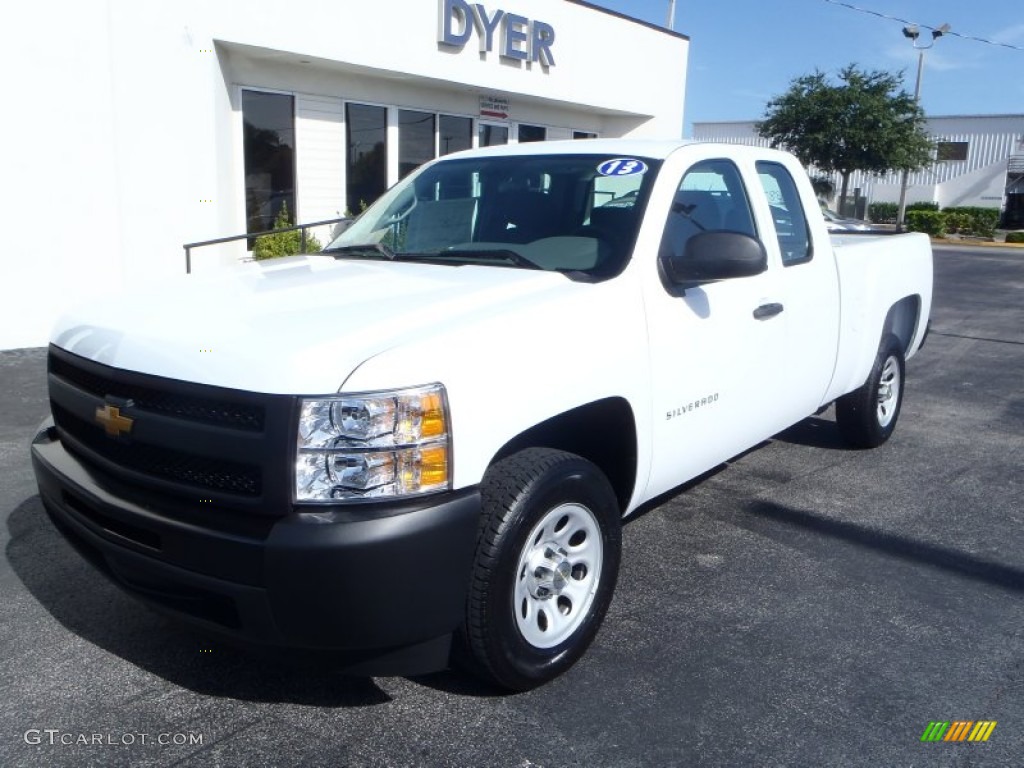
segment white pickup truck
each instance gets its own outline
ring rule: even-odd
[[[894,431],[904,391],[904,363],[924,342],[932,298],[931,249],[923,234],[848,236],[831,241],[804,169],[789,155],[778,151],[715,144],[593,140],[515,145],[452,155],[427,164],[390,189],[319,255],[252,264],[208,278],[192,276],[69,312],[53,331],[47,380],[53,417],[33,440],[32,453],[42,501],[59,530],[108,577],[155,607],[241,641],[336,651],[340,667],[361,674],[417,673],[445,667],[452,658],[507,689],[528,689],[566,671],[591,643],[613,596],[620,557],[621,520],[642,505],[834,402],[838,429],[855,447],[879,446]]]

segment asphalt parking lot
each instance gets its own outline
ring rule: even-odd
[[[908,387],[898,431],[888,445],[870,452],[847,451],[838,443],[831,412],[809,419],[636,519],[625,528],[623,563],[617,595],[596,644],[574,671],[527,695],[501,696],[451,672],[419,678],[348,679],[303,659],[260,659],[207,639],[151,613],[107,583],[64,543],[42,512],[29,466],[28,441],[46,412],[43,350],[0,351],[0,766],[544,766],[1019,766],[1024,763],[1024,297],[1024,250],[936,248],[936,298],[932,333],[923,352],[908,364]],[[936,721],[997,721],[986,743],[921,743],[926,726]]]

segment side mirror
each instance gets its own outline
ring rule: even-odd
[[[710,231],[697,234],[688,239],[682,255],[671,254],[665,264],[667,275],[672,282],[678,284],[704,283],[740,277],[754,276],[767,270],[767,254],[761,241],[747,234],[729,231]]]

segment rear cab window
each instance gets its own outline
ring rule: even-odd
[[[797,265],[810,261],[813,255],[813,248],[808,223],[795,182],[787,169],[779,163],[760,161],[756,163],[757,173],[768,201],[784,267]]]

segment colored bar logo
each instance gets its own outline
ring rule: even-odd
[[[921,742],[935,742],[939,741],[954,742],[968,741],[973,742],[981,742],[988,741],[998,721],[931,721],[920,738]]]

